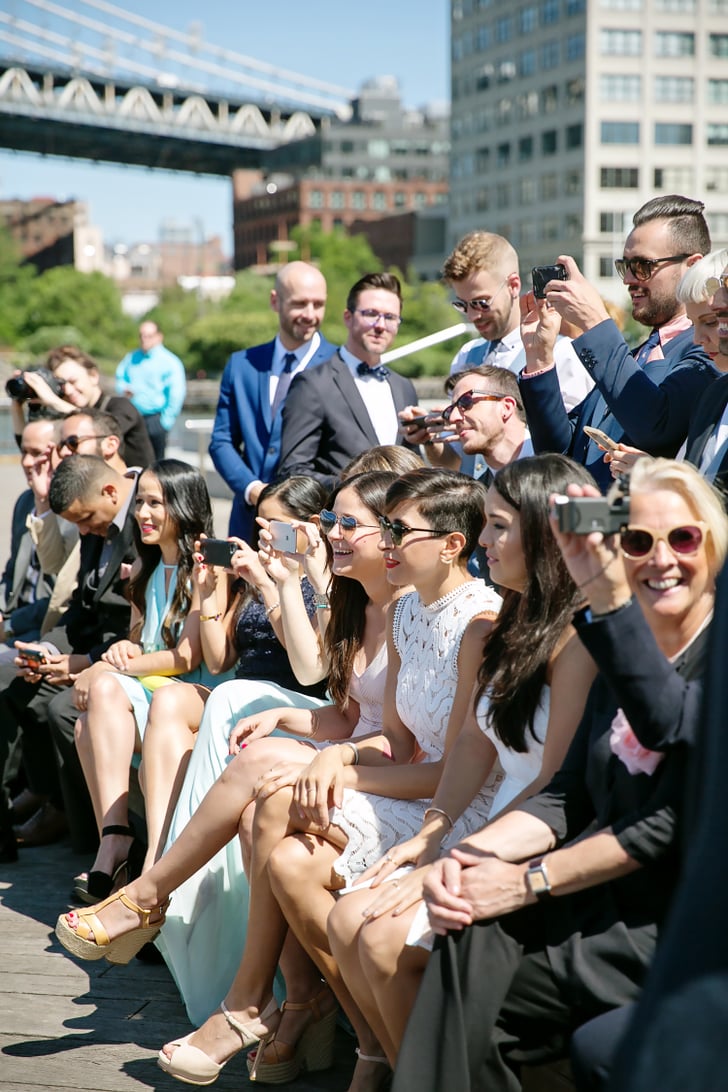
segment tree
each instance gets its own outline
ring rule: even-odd
[[[134,342],[136,334],[135,323],[122,312],[120,291],[112,280],[97,272],[85,274],[72,267],[64,266],[51,269],[31,281],[20,331],[25,337],[35,334],[43,327],[75,327],[81,334],[84,346],[92,355],[112,359],[118,358]]]
[[[0,344],[16,347],[20,336],[30,285],[36,276],[36,269],[31,264],[23,264],[20,250],[4,224],[0,224]]]

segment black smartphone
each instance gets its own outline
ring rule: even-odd
[[[439,428],[444,424],[443,419],[437,413],[433,413],[412,418],[401,423],[405,427],[430,428]]]
[[[546,285],[553,280],[559,280],[564,281],[569,279],[565,265],[559,264],[548,265],[532,268],[532,283],[534,296],[538,299],[544,299],[546,295]]]
[[[210,565],[225,568],[230,568],[231,560],[238,548],[236,543],[218,539],[206,538],[201,541],[200,550],[206,563]]]
[[[42,648],[31,648],[18,649],[18,655],[27,662],[32,665],[43,665],[48,663],[48,658],[47,651]]]

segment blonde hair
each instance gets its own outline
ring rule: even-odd
[[[485,270],[507,276],[518,273],[519,266],[517,253],[509,241],[500,235],[481,231],[466,234],[457,244],[443,265],[442,279],[449,283],[461,280],[474,272]]]
[[[728,550],[728,516],[725,511],[724,500],[718,490],[689,463],[672,459],[647,457],[639,459],[634,465],[630,475],[630,493],[641,493],[663,489],[676,493],[682,498],[697,518],[707,525],[709,533],[706,542],[706,548],[713,571],[716,575],[724,563]]]
[[[705,302],[711,295],[706,289],[706,281],[710,278],[715,278],[722,274],[728,265],[728,249],[723,249],[707,254],[688,268],[678,284],[676,291],[676,299],[683,304]]]

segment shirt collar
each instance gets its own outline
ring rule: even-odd
[[[687,315],[683,313],[675,317],[668,322],[659,327],[660,346],[664,346],[673,338],[687,329],[691,328],[692,324]]]

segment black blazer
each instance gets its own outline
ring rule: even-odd
[[[297,474],[311,475],[331,489],[336,483],[341,471],[352,458],[380,443],[350,370],[338,353],[317,367],[306,370],[295,377],[289,389],[284,406],[279,476],[284,478]],[[387,378],[397,412],[417,402],[416,390],[410,380],[390,371]]]
[[[721,375],[704,392],[691,419],[687,440],[686,460],[694,465],[699,466],[707,442],[721,418],[728,402],[728,375]],[[724,491],[728,490],[728,452],[725,453],[713,482]]]
[[[26,525],[27,516],[34,511],[35,499],[32,490],[27,489],[17,498],[12,516],[10,556],[0,582],[3,590],[4,603],[3,612],[7,621],[11,624],[16,638],[33,640],[33,634],[38,634],[49,603],[50,595],[54,585],[54,578],[46,574],[40,569],[35,602],[19,605],[19,597],[33,548],[33,543]]]

